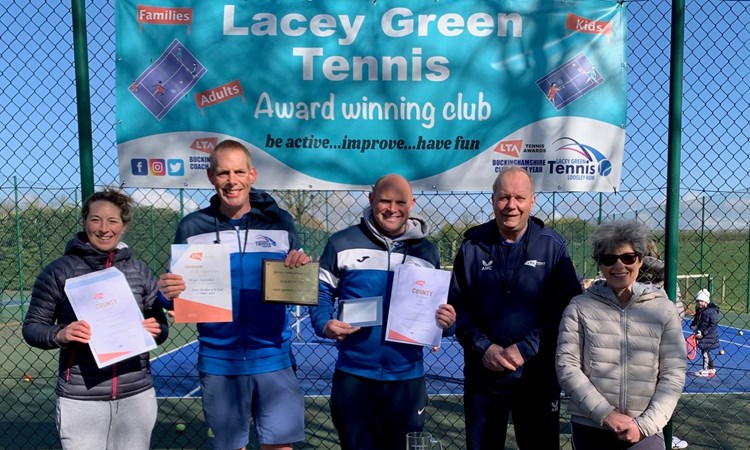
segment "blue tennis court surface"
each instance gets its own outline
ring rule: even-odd
[[[150,65],[146,69],[131,85],[129,90],[157,120],[161,120],[183,96],[185,96],[205,73],[206,69],[176,38],[164,51],[156,61]]]
[[[582,52],[575,57],[569,61],[558,67],[537,81],[537,85],[552,104],[557,111],[576,100],[600,84],[604,83],[604,79],[587,57]]]
[[[717,371],[716,376],[704,377],[692,375],[702,368],[700,355],[688,363],[688,373],[684,393],[739,393],[750,392],[750,331],[720,325],[720,343],[726,354],[719,355],[718,350],[712,351]],[[330,396],[330,384],[333,374],[337,352],[334,341],[315,336],[308,321],[301,320],[292,324],[297,337],[293,342],[293,352],[298,365],[297,376],[305,396]],[[194,342],[155,358],[151,366],[158,398],[186,397],[200,397],[200,392],[197,365],[198,342]],[[428,395],[463,394],[463,355],[461,346],[452,338],[444,338],[437,352],[425,349],[425,363]],[[690,336],[689,320],[684,320],[683,331],[685,337]]]
[[[308,396],[330,396],[330,385],[338,352],[332,339],[322,339],[315,336],[309,321],[304,319],[293,322],[292,327],[295,337],[292,344],[294,357],[298,365],[297,376],[304,394]],[[188,397],[200,397],[200,387],[197,369],[198,343],[194,341],[180,348],[176,349],[152,359],[151,367],[158,398]],[[463,394],[463,355],[459,343],[452,338],[442,339],[441,347],[435,352],[425,348],[425,363],[428,394]]]

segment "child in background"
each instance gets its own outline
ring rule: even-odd
[[[701,289],[695,296],[696,310],[691,326],[694,331],[698,348],[701,352],[703,363],[703,369],[695,373],[695,375],[709,377],[715,375],[716,371],[710,351],[719,347],[718,326],[720,311],[715,304],[711,303],[709,290],[705,289]]]

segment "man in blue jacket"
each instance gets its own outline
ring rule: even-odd
[[[250,421],[252,416],[262,450],[292,449],[291,443],[304,440],[304,399],[292,368],[291,353],[291,338],[286,305],[262,303],[262,259],[283,259],[286,266],[298,267],[309,262],[311,258],[301,251],[301,241],[291,215],[280,208],[269,194],[251,188],[257,176],[248,149],[237,141],[225,140],[217,145],[211,153],[208,176],[216,191],[208,207],[188,215],[181,220],[176,233],[175,244],[227,244],[231,246],[230,263],[232,290],[232,323],[198,323],[199,356],[198,361],[205,419],[214,434],[212,445],[214,449],[239,449],[245,447],[249,439]],[[171,301],[186,288],[181,275],[168,273],[160,276],[159,285],[162,295]]]
[[[457,313],[456,335],[464,350],[465,368],[465,413],[468,450],[502,448],[505,441],[509,414],[512,414],[517,443],[520,449],[559,449],[559,401],[560,389],[556,377],[554,363],[557,332],[562,313],[572,297],[582,292],[563,237],[546,228],[541,220],[530,216],[535,203],[533,180],[525,170],[518,166],[508,166],[494,181],[492,199],[495,219],[468,230],[455,259],[449,298]]]
[[[372,297],[382,297],[383,325],[387,322],[394,268],[400,264],[411,264],[431,268],[439,268],[439,255],[435,246],[426,239],[428,228],[424,221],[410,215],[415,202],[409,182],[400,175],[391,174],[382,177],[377,181],[369,198],[370,205],[365,211],[361,223],[336,233],[329,239],[320,260],[319,306],[311,308],[311,318],[316,334],[337,340],[338,354],[330,399],[332,419],[339,435],[342,450],[400,450],[404,448],[406,433],[423,430],[427,400],[423,363],[424,347],[385,341],[385,326],[355,327],[338,320],[334,314],[336,300]],[[456,312],[451,305],[441,305],[435,312],[435,318],[446,334],[451,334]]]

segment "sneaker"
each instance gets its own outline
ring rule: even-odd
[[[684,449],[688,447],[688,443],[686,441],[679,438],[673,435],[672,440],[672,449]]]
[[[703,369],[701,370],[693,373],[693,375],[703,377],[711,377],[715,376],[716,372],[716,369]]]
[[[708,376],[714,376],[716,373],[716,369],[714,368],[710,369],[707,369]]]

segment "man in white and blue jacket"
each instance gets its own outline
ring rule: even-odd
[[[381,177],[375,184],[369,198],[370,203],[360,223],[336,233],[329,239],[320,260],[319,306],[311,308],[311,320],[317,335],[337,340],[338,354],[333,380],[330,403],[333,423],[339,435],[342,450],[403,450],[406,433],[423,430],[427,400],[423,363],[424,347],[385,341],[385,326],[355,327],[336,319],[335,304],[337,300],[382,296],[383,324],[387,323],[394,268],[400,264],[411,264],[431,268],[439,268],[439,255],[435,246],[427,240],[428,227],[424,221],[410,215],[415,202],[409,182],[400,175],[391,174]],[[451,305],[441,305],[435,312],[435,319],[447,335],[452,333],[456,313]]]
[[[468,230],[455,259],[448,302],[455,307],[457,315],[456,336],[464,349],[465,401],[467,449],[472,450],[503,448],[509,415],[512,414],[517,444],[520,449],[559,449],[559,390],[554,363],[557,333],[562,313],[572,297],[582,292],[563,238],[530,214],[535,202],[533,180],[525,170],[518,166],[510,166],[499,174],[493,185],[492,202],[495,219]]]
[[[291,449],[292,443],[304,440],[304,399],[292,368],[291,353],[291,330],[288,325],[287,305],[262,302],[262,259],[284,260],[286,266],[295,267],[308,263],[311,259],[301,250],[301,241],[291,215],[280,208],[269,194],[250,188],[257,178],[248,149],[237,141],[225,140],[217,145],[211,153],[208,176],[216,191],[209,206],[184,217],[178,226],[175,244],[227,244],[231,246],[230,263],[232,290],[232,321],[224,323],[201,323],[197,324],[199,345],[198,363],[206,422],[214,434],[212,447],[216,449],[241,449],[249,442],[250,421],[252,416],[262,450]],[[162,295],[171,301],[185,289],[185,282],[179,274],[165,274],[160,277],[159,285]]]

